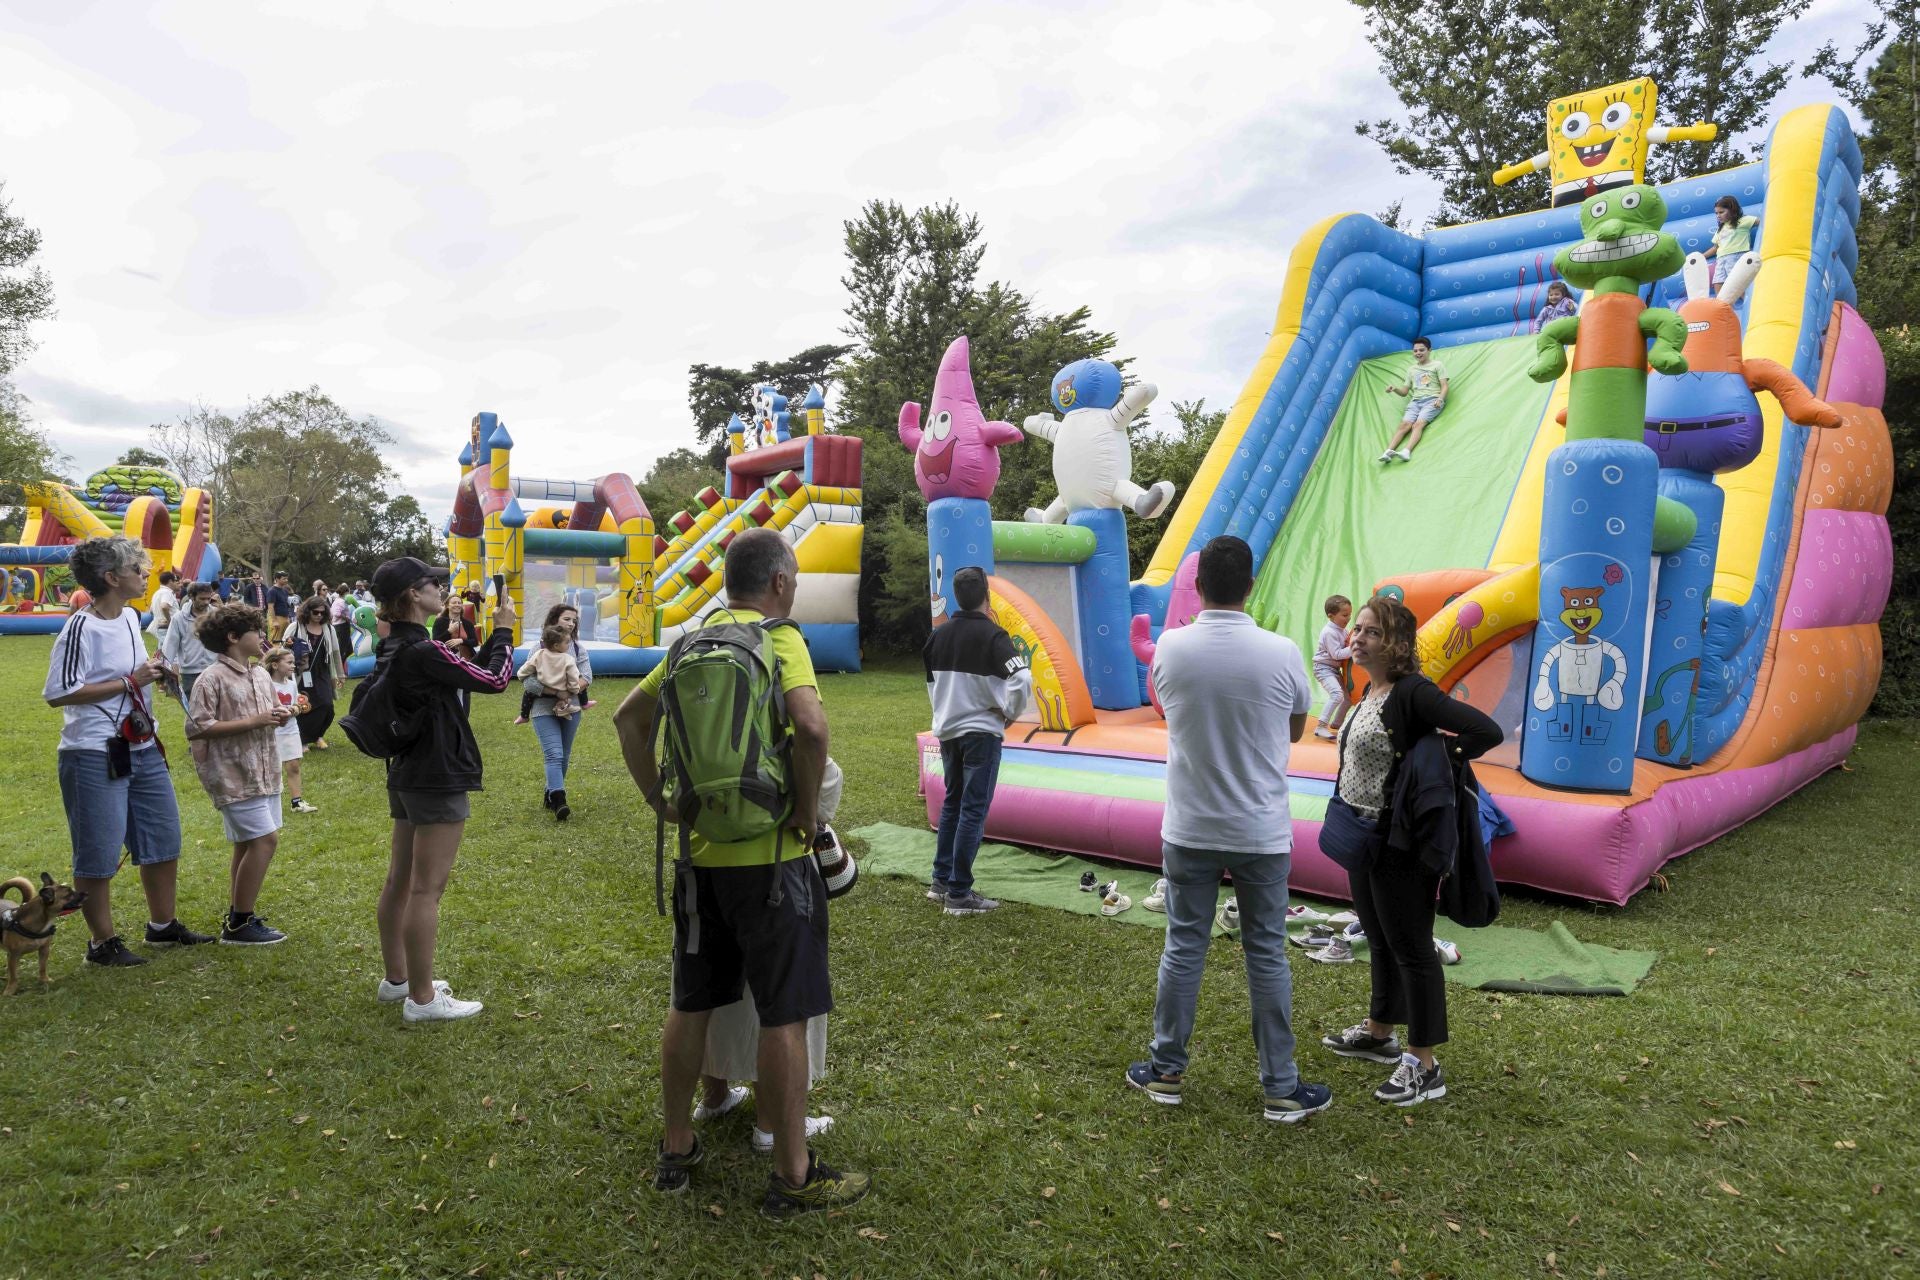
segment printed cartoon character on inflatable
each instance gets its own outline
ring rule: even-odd
[[[1558,207],[1643,181],[1650,144],[1714,140],[1718,126],[1709,122],[1680,126],[1654,125],[1658,91],[1653,79],[1643,77],[1555,99],[1548,104],[1546,115],[1548,150],[1498,170],[1491,176],[1495,185],[1505,185],[1540,170],[1550,172],[1551,204]]]
[[[1183,559],[1174,577],[1162,634],[1190,625],[1202,607],[1197,585],[1199,553],[1195,551]],[[1150,671],[1158,640],[1152,636],[1150,615],[1137,614],[1132,617],[1129,638],[1131,650],[1138,661]],[[1155,711],[1165,715],[1153,683],[1148,679],[1147,684],[1149,699]]]
[[[1107,361],[1089,359],[1075,362],[1058,371],[1053,380],[1053,403],[1065,417],[1057,419],[1046,413],[1031,415],[1022,424],[1026,431],[1053,443],[1052,469],[1058,494],[1044,511],[1031,507],[1024,516],[1032,523],[1064,523],[1071,511],[1121,509],[1150,520],[1164,513],[1175,494],[1175,486],[1164,479],[1143,490],[1131,477],[1132,461],[1127,429],[1158,395],[1156,386],[1144,382],[1123,390],[1119,369]]]
[[[914,401],[902,404],[897,426],[902,443],[914,451],[914,474],[919,489],[929,502],[944,498],[990,499],[1000,474],[999,447],[1022,441],[1022,432],[1007,422],[985,420],[971,381],[969,340],[964,336],[954,340],[944,354],[936,376],[928,419],[922,424],[922,407]]]

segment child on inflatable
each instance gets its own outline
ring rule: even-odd
[[[1449,388],[1448,374],[1440,362],[1431,358],[1431,342],[1424,337],[1417,337],[1412,344],[1413,362],[1408,368],[1404,383],[1386,387],[1387,394],[1409,396],[1403,417],[1387,448],[1377,459],[1384,464],[1395,461],[1410,462],[1425,429],[1444,409]],[[1405,438],[1405,448],[1400,447]]]
[[[1352,602],[1343,595],[1335,594],[1327,597],[1323,607],[1328,620],[1319,636],[1312,662],[1313,676],[1327,696],[1315,733],[1316,737],[1330,740],[1336,738],[1349,708],[1346,683],[1342,668],[1352,657],[1348,627],[1352,614]]]

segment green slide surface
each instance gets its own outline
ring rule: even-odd
[[[1384,390],[1403,381],[1410,353],[1364,360],[1355,372],[1317,457],[1259,573],[1248,608],[1262,626],[1296,640],[1309,663],[1325,618],[1321,606],[1327,596],[1342,593],[1360,605],[1375,581],[1393,574],[1486,567],[1553,387],[1531,381],[1525,373],[1535,354],[1534,338],[1524,336],[1436,351],[1451,381],[1446,408],[1426,432],[1412,462],[1378,462],[1405,408],[1405,399]]]

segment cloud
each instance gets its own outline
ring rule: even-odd
[[[695,361],[741,367],[842,336],[842,226],[868,199],[957,203],[981,217],[988,245],[982,275],[1010,282],[1053,311],[1086,304],[1168,402],[1230,403],[1266,340],[1293,243],[1325,214],[1406,199],[1416,218],[1436,203],[1430,183],[1398,175],[1350,126],[1391,100],[1352,5],[1291,0],[1050,0],[846,0],[830,12],[773,3],[656,9],[616,0],[547,0],[542,4],[265,0],[239,6],[126,3],[14,5],[0,53],[0,122],[12,208],[40,231],[59,306],[20,377],[37,415],[84,468],[112,460],[128,434],[197,402],[231,406],[316,382],[350,411],[392,424],[391,463],[436,520],[449,510],[458,445],[475,410],[498,411],[515,426],[517,463],[530,475],[644,474],[653,459],[692,440],[685,372]],[[1816,0],[1803,35],[1846,40],[1861,24],[1865,0]],[[1800,84],[1782,102],[1826,95]]]

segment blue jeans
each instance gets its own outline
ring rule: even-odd
[[[973,889],[972,870],[996,784],[1001,757],[1002,736],[980,731],[941,741],[945,794],[938,832],[933,880],[946,885],[951,895],[962,896]]]
[[[1290,1094],[1298,1087],[1294,1034],[1291,1029],[1291,979],[1285,932],[1290,854],[1259,855],[1192,849],[1163,841],[1167,927],[1165,947],[1159,970],[1150,1058],[1154,1069],[1164,1075],[1182,1075],[1188,1064],[1188,1051],[1223,872],[1231,872],[1242,924],[1241,931],[1252,1010],[1252,1024],[1264,1092],[1273,1098]]]
[[[531,722],[542,748],[545,772],[546,791],[564,790],[571,756],[571,749],[577,730],[580,716],[564,718],[550,715],[536,715]]]
[[[181,851],[181,830],[176,798],[168,766],[157,745],[131,751],[132,774],[118,779],[108,778],[108,751],[72,749],[58,751],[58,781],[68,822],[75,877],[106,879],[115,876],[123,847],[138,867],[179,859]]]

